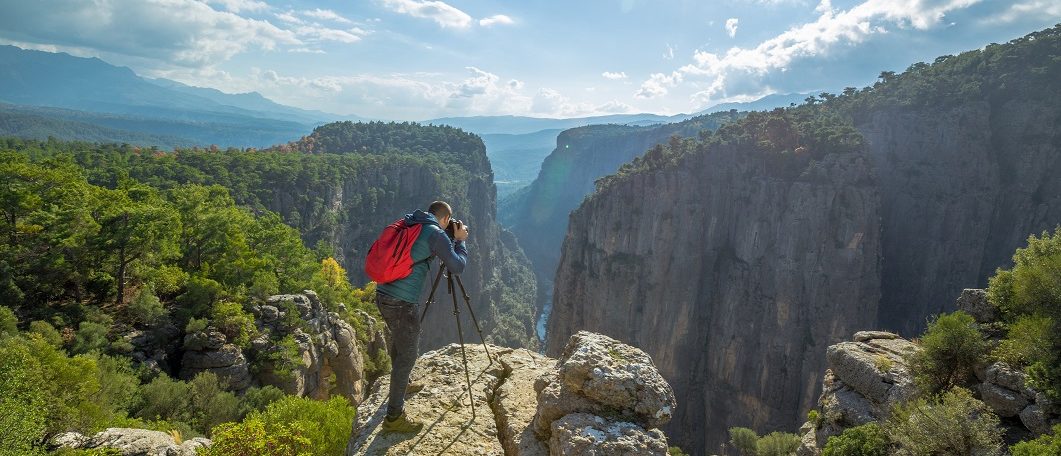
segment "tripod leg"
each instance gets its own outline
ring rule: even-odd
[[[425,304],[424,310],[420,318],[421,326],[430,306],[434,301],[435,292],[445,269],[445,266],[440,264],[439,271],[433,283],[431,291],[429,295],[428,299]]]
[[[473,310],[470,304],[470,298],[466,291],[459,274],[456,279],[462,293],[466,306],[477,331],[489,362],[487,368],[488,369],[493,365],[493,357],[491,356],[480,327],[478,323]]]
[[[453,311],[457,324],[458,334],[461,350],[462,360],[464,367],[470,402],[472,410],[472,420],[476,419],[476,414],[473,391],[472,389],[468,367],[462,330],[459,316],[460,312],[458,307],[456,294],[453,288],[453,275],[447,275],[448,285],[453,302]]]

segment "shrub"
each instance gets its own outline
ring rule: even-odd
[[[347,442],[355,411],[344,398],[336,397],[328,401],[320,401],[292,396],[288,396],[272,403],[262,412],[252,412],[241,424],[224,423],[213,430],[213,447],[205,455],[234,455],[281,454],[318,455],[322,456],[342,454]],[[273,452],[278,448],[284,448],[286,452]]]
[[[760,438],[759,438],[756,444],[756,452],[757,456],[787,456],[794,455],[800,443],[800,437],[795,434],[779,432],[772,432]]]
[[[61,335],[58,330],[53,327],[50,323],[41,320],[37,320],[30,323],[28,330],[29,333],[38,335],[41,339],[50,345],[57,348],[61,348],[63,344],[63,340]]]
[[[213,307],[211,313],[211,322],[221,332],[225,334],[229,341],[242,348],[248,347],[251,340],[258,336],[258,331],[254,323],[254,319],[252,315],[245,311],[239,303],[233,302],[219,301]]]
[[[911,370],[917,383],[924,392],[932,393],[958,386],[963,386],[971,378],[974,366],[984,358],[987,346],[972,316],[960,311],[941,315],[931,322],[921,338],[921,349],[913,354],[910,360]]]
[[[751,429],[740,427],[733,427],[729,429],[730,440],[730,444],[739,451],[742,456],[757,456],[757,444],[759,437],[757,433]]]
[[[683,451],[680,447],[674,446],[672,446],[668,448],[668,456],[689,456],[688,454]]]
[[[1022,368],[1027,366],[1034,361],[1044,359],[1049,356],[1048,345],[1042,342],[1049,340],[1052,335],[1053,320],[1047,317],[1033,316],[1021,316],[1011,325],[1007,329],[1007,337],[1001,341],[992,353],[992,357],[1015,367]]]
[[[85,321],[80,323],[71,347],[71,353],[76,354],[82,354],[95,351],[100,352],[104,351],[109,345],[107,337],[109,328],[103,324],[90,321]]]
[[[268,405],[285,397],[285,393],[276,386],[268,385],[260,388],[256,387],[250,388],[246,391],[241,399],[240,415],[243,417],[252,412],[263,411]]]
[[[128,305],[126,310],[130,318],[133,322],[149,325],[154,325],[166,315],[163,305],[150,286],[146,286],[141,288],[133,299]]]
[[[889,442],[887,436],[878,424],[873,422],[847,429],[840,435],[830,437],[823,451],[822,456],[889,456]]]
[[[974,398],[970,392],[963,388],[954,388],[936,397],[915,399],[894,409],[885,426],[885,432],[898,449],[897,454],[910,456],[963,455],[998,455],[1001,451],[1001,431],[998,418],[986,404]]]
[[[1013,257],[1014,267],[1009,270],[999,269],[989,282],[988,297],[991,303],[999,308],[1005,320],[1012,323],[1006,340],[1001,342],[994,355],[1012,364],[1027,366],[1029,385],[1056,400],[1061,400],[1061,339],[1058,335],[1058,324],[1061,320],[1061,226],[1051,235],[1045,231],[1040,237],[1029,236],[1027,248],[1017,249]]]
[[[175,380],[163,374],[141,388],[142,400],[135,416],[150,420],[162,420],[175,423],[185,423],[197,434],[205,434],[217,424],[238,420],[240,413],[240,402],[232,392],[223,391],[216,375],[210,372],[202,372],[189,382]]]
[[[13,335],[18,333],[17,325],[18,321],[13,311],[9,308],[5,306],[0,306],[0,335]]]
[[[1010,448],[1011,456],[1061,456],[1061,424],[1053,426],[1052,434],[1043,435],[1034,440],[1022,442],[1018,443]]]
[[[209,322],[207,319],[203,319],[191,318],[188,322],[185,327],[185,332],[189,334],[204,331],[208,328]]]

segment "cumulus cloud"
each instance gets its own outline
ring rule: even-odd
[[[1028,16],[1049,17],[1061,17],[1061,2],[1054,0],[1026,0],[1011,4],[1008,9],[998,16],[986,19],[985,22],[992,23],[1009,23]]]
[[[738,18],[728,18],[725,23],[725,29],[730,37],[734,37],[737,31],[738,25]]]
[[[472,23],[472,17],[466,13],[444,2],[436,0],[381,0],[384,6],[396,12],[409,15],[414,17],[433,20],[441,27],[463,29],[470,27]]]
[[[602,77],[611,80],[620,80],[627,79],[627,75],[623,72],[609,72],[607,71],[602,73]]]
[[[153,2],[138,0],[113,0],[105,2],[85,2],[73,0],[37,0],[26,2],[9,2],[0,18],[0,38],[34,43],[47,43],[62,47],[81,47],[103,52],[158,60],[182,66],[204,66],[226,60],[238,53],[251,49],[271,50],[284,45],[302,45],[295,32],[280,28],[267,21],[247,18],[228,11],[219,11],[202,2],[191,0],[168,0]]]
[[[847,10],[835,11],[828,0],[823,0],[816,10],[821,14],[816,21],[794,27],[751,48],[734,47],[722,54],[699,50],[694,53],[692,63],[683,66],[669,74],[654,73],[641,86],[634,96],[641,98],[653,98],[666,95],[669,89],[685,81],[693,80],[703,89],[693,95],[694,99],[711,100],[725,97],[729,89],[739,87],[743,90],[754,90],[768,74],[784,71],[795,62],[803,59],[824,56],[840,47],[860,43],[874,35],[887,33],[888,27],[908,28],[926,30],[940,23],[946,13],[976,4],[981,0],[868,0]]]
[[[509,25],[514,24],[514,20],[510,17],[502,14],[499,14],[488,17],[479,20],[479,25],[485,27],[490,27],[496,25]]]
[[[331,10],[316,8],[317,9],[304,11],[301,13],[305,16],[317,19],[347,24],[352,24],[352,21]]]
[[[270,7],[267,3],[255,0],[208,0],[208,3],[220,5],[229,12],[238,13],[246,11],[252,12],[268,10]]]

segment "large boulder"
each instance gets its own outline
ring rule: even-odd
[[[978,323],[985,324],[997,321],[999,317],[997,308],[988,301],[986,290],[982,289],[964,289],[959,297],[956,301],[956,308],[972,316]]]
[[[200,448],[207,447],[211,444],[210,440],[203,438],[195,438],[178,443],[171,435],[163,432],[150,430],[129,428],[109,428],[89,437],[74,432],[61,434],[52,439],[50,443],[53,448],[92,449],[112,448],[121,452],[122,456],[195,456]]]
[[[538,398],[538,409],[534,423],[535,431],[544,439],[551,433],[552,422],[572,413],[584,412],[620,421],[628,421],[647,429],[660,427],[669,421],[676,406],[673,390],[656,369],[650,357],[641,350],[600,334],[581,331],[571,337],[557,363],[556,378],[547,381]]]

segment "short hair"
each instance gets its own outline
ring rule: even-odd
[[[429,207],[428,212],[432,213],[437,218],[445,217],[452,215],[452,210],[449,204],[445,202],[441,201],[434,201]]]

